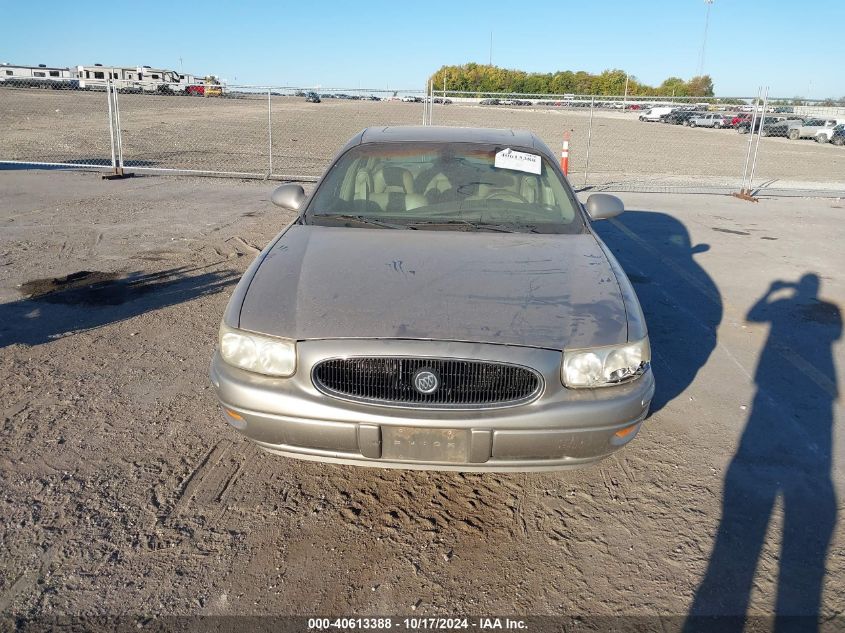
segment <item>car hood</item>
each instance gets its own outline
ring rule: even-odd
[[[590,233],[563,235],[353,228],[294,225],[279,239],[256,270],[241,307],[239,328],[295,339],[364,338],[428,339],[507,344],[557,349],[610,345],[627,341],[627,323],[625,307],[617,279],[597,239]]]

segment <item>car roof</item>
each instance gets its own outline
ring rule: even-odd
[[[533,147],[537,137],[527,130],[439,126],[390,126],[388,127],[373,127],[365,129],[361,134],[360,143],[393,142],[462,142],[473,143],[508,144]]]
[[[373,143],[406,142],[437,142],[460,143],[476,143],[509,146],[528,147],[544,153],[550,160],[556,160],[555,155],[542,140],[530,131],[517,129],[482,128],[439,126],[389,126],[366,128],[352,138],[341,151],[339,156],[356,145]]]

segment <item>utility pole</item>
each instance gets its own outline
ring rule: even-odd
[[[698,76],[703,75],[704,71],[705,58],[707,37],[708,33],[710,11],[714,0],[704,0],[706,7],[706,11],[704,32],[702,44],[699,61]]]

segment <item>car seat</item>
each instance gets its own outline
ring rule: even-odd
[[[378,204],[382,211],[388,212],[405,211],[427,205],[425,196],[414,193],[414,183],[412,173],[406,169],[390,166],[386,166],[376,170],[373,176],[372,191],[368,199]]]

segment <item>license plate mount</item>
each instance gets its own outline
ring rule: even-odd
[[[469,437],[468,431],[459,429],[451,429],[408,427],[394,427],[382,426],[382,458],[393,460],[430,462],[435,463],[466,463],[468,459]]]

